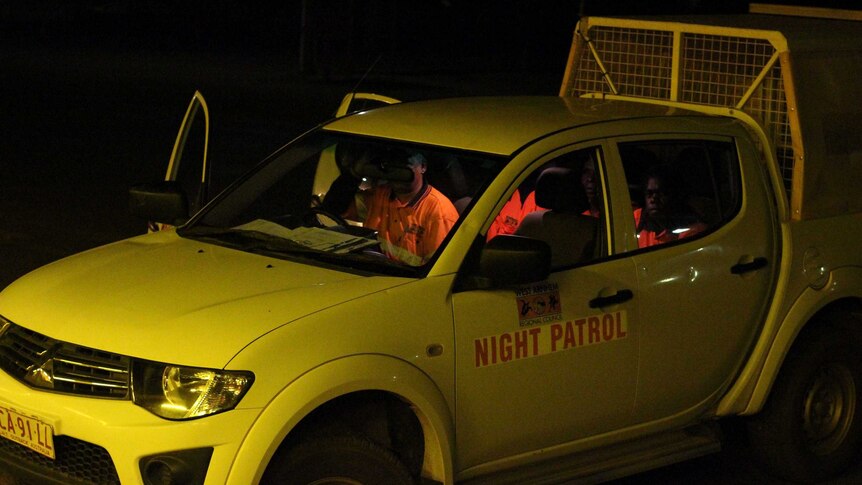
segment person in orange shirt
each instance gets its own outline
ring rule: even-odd
[[[589,215],[597,218],[601,216],[602,193],[600,184],[596,173],[594,160],[590,159],[583,164],[581,172],[580,180],[590,205],[589,209],[583,212],[584,215]]]
[[[436,189],[428,184],[424,177],[428,165],[423,155],[416,153],[401,161],[414,174],[411,181],[384,181],[367,190],[360,192],[365,211],[364,217],[360,217],[353,197],[346,209],[342,211],[344,195],[327,195],[323,205],[334,212],[342,213],[348,218],[364,220],[364,227],[376,230],[381,250],[388,258],[413,266],[419,266],[426,263],[433,255],[458,219],[458,212],[448,198]],[[330,193],[357,189],[359,182],[348,170],[331,185]],[[358,165],[368,162],[366,157]]]
[[[500,234],[514,234],[518,226],[525,216],[531,212],[542,209],[535,202],[535,192],[525,188],[523,183],[512,195],[495,218],[486,236],[487,241]]]
[[[634,209],[634,216],[639,247],[643,248],[665,243],[692,236],[706,230],[707,226],[698,220],[691,212],[686,210],[681,195],[681,188],[671,173],[660,167],[655,167],[648,172],[645,193],[645,203],[643,208]]]

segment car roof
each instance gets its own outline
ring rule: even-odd
[[[484,97],[439,99],[396,104],[336,119],[325,125],[324,129],[348,133],[504,155],[510,155],[530,142],[559,131],[589,124],[625,119],[678,115],[694,115],[691,111],[644,103],[614,100],[567,98],[555,96],[515,96],[511,97]]]

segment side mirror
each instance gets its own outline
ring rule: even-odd
[[[159,182],[142,184],[131,187],[129,191],[130,199],[130,211],[133,215],[141,217],[149,221],[173,225],[182,225],[189,217],[189,206],[187,198],[177,182],[170,181],[163,181]]]
[[[521,236],[509,235],[501,235],[493,238],[485,244],[478,252],[478,261],[460,282],[458,290],[490,289],[522,285],[546,280],[550,274],[551,260],[551,251],[549,246],[546,242],[536,239]]]

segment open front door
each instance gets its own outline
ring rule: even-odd
[[[205,99],[199,91],[195,91],[186,111],[171,154],[165,177],[165,181],[175,182],[187,199],[188,203],[188,216],[194,215],[209,199],[208,189],[210,176],[207,161],[207,154],[210,125],[209,112]],[[163,224],[149,223],[149,231],[157,231],[164,228]]]

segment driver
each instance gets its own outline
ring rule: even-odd
[[[359,187],[363,167],[370,164],[370,152],[365,152],[334,181],[323,202],[323,208],[354,220],[361,219],[366,227],[376,230],[382,252],[390,259],[414,266],[422,265],[429,260],[455,223],[459,213],[447,197],[426,182],[424,175],[427,169],[427,161],[422,154],[416,153],[394,161],[396,165],[413,173],[409,181],[394,180],[382,181],[371,188],[359,192],[359,201],[353,196]],[[359,216],[357,201],[364,207],[364,217]]]

